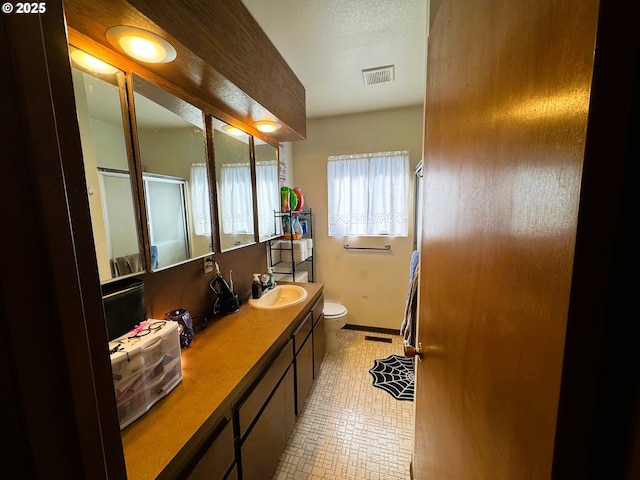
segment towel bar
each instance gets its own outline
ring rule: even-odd
[[[391,245],[388,244],[383,247],[362,247],[350,246],[349,244],[345,244],[346,245],[343,245],[344,249],[351,250],[378,250],[387,251],[391,250]]]

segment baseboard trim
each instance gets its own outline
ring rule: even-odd
[[[377,327],[366,326],[350,324],[346,324],[342,329],[361,331],[376,333],[381,333],[393,335],[399,335],[400,333],[399,329],[393,329]]]

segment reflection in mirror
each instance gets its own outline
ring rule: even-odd
[[[117,277],[142,272],[144,264],[140,246],[138,225],[129,167],[129,157],[127,151],[127,138],[123,125],[123,112],[119,85],[123,85],[123,73],[118,71],[107,74],[87,73],[74,61],[72,72],[77,114],[80,132],[93,233],[100,280],[104,282]],[[78,57],[73,53],[83,53],[71,48],[72,60]]]
[[[134,74],[133,82],[136,128],[143,179],[152,270],[160,269],[212,253],[212,232],[211,207],[205,133],[202,112],[190,104]]]
[[[213,120],[214,135],[213,139],[218,202],[220,246],[223,251],[255,243],[254,228],[253,195],[250,158],[249,135],[215,118]]]
[[[275,212],[280,211],[280,202],[278,178],[278,157],[277,148],[254,137],[254,145],[256,165],[256,189],[258,213],[258,226],[259,240],[264,241],[280,235],[281,227],[280,222],[275,220]]]

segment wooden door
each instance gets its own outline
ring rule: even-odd
[[[598,12],[597,0],[581,2],[542,0],[538,2],[484,0],[471,3],[461,0],[443,1],[429,31],[425,135],[423,221],[418,339],[425,351],[423,361],[417,363],[415,430],[413,473],[416,480],[551,479],[575,243]]]

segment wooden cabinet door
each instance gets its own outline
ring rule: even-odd
[[[234,478],[225,476],[234,462],[235,458],[234,451],[233,422],[228,421],[219,434],[215,435],[209,448],[207,449],[191,472],[186,478],[189,480],[222,480],[226,478]]]
[[[322,361],[323,362],[326,350],[326,344],[325,323],[323,311],[324,305],[324,296],[322,295],[316,302],[312,308],[313,328],[313,334],[314,378],[317,378]]]
[[[285,376],[267,403],[264,409],[244,440],[241,447],[241,462],[242,478],[248,480],[271,480],[279,461],[280,456],[285,447],[291,423],[291,412],[287,411],[288,407],[292,403],[287,401],[287,397],[291,395],[290,386],[293,381],[293,369],[289,368]]]
[[[319,373],[321,365],[324,359],[326,347],[325,348],[326,343],[325,324],[324,316],[321,316],[315,324],[313,331],[313,354],[314,358],[313,363],[313,376],[315,380]]]
[[[298,416],[301,412],[305,402],[310,392],[313,382],[313,341],[311,336],[309,336],[298,352],[295,359],[296,371],[297,407],[296,412]]]
[[[311,311],[305,317],[296,330],[293,335],[295,354],[296,392],[296,415],[299,415],[306,399],[311,389],[313,381],[313,342],[312,338],[313,318]]]

